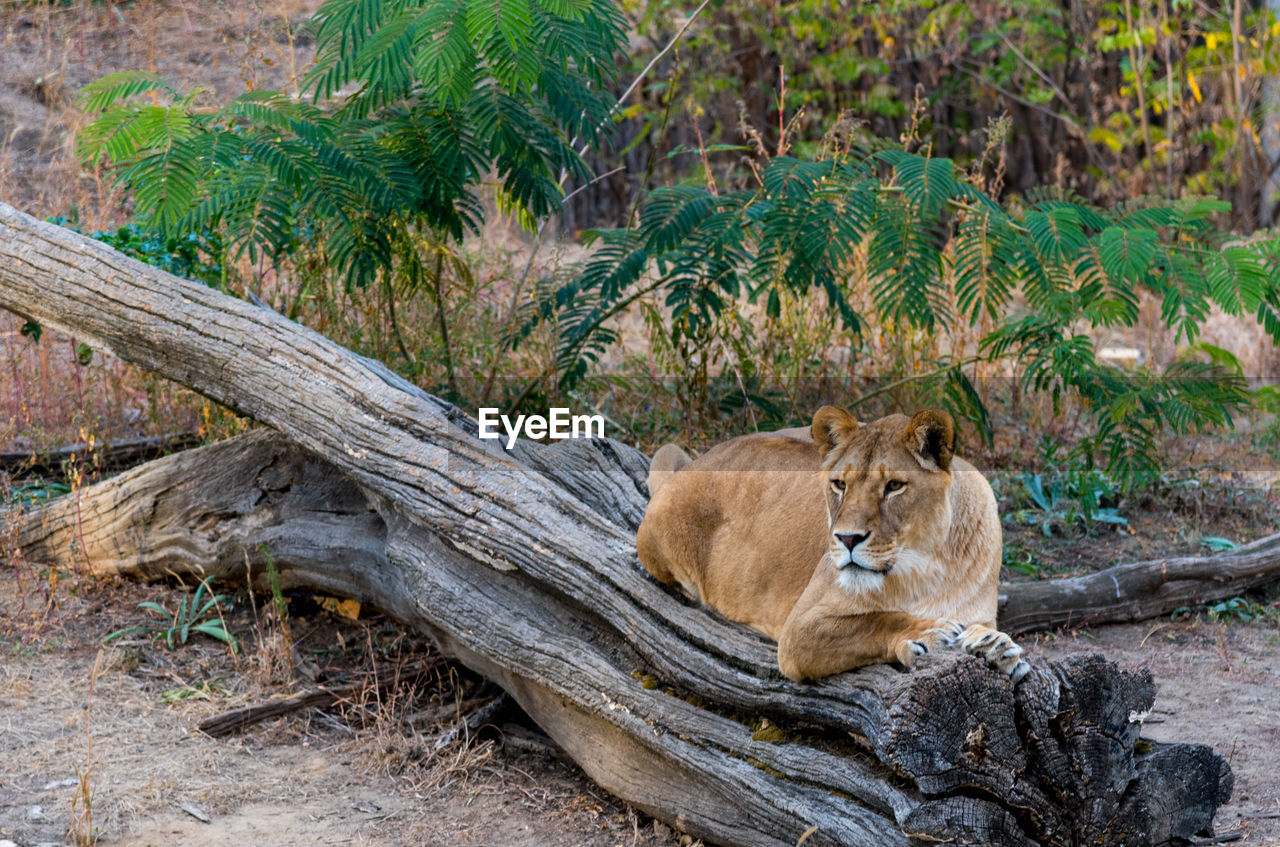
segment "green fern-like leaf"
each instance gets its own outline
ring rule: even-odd
[[[1080,254],[1086,243],[1086,239],[1078,207],[1063,204],[1044,211],[1034,210],[1027,213],[1023,222],[1035,243],[1036,249],[1047,262],[1059,264],[1067,262]]]
[[[1099,236],[1100,257],[1102,268],[1115,283],[1135,284],[1145,278],[1157,253],[1158,236],[1154,229],[1140,227],[1129,229],[1114,225],[1102,231]]]
[[[162,92],[170,99],[179,99],[181,94],[157,74],[141,71],[121,71],[101,78],[83,88],[76,103],[86,112],[97,113],[106,112],[126,100],[150,91]]]
[[[477,70],[477,55],[468,29],[466,5],[461,3],[433,3],[425,11],[422,24],[423,42],[414,60],[418,78],[427,90],[436,92],[441,102],[450,106],[458,106],[468,99],[473,89]]]
[[[946,201],[960,193],[959,185],[955,178],[953,161],[941,157],[937,159],[910,155],[900,151],[886,151],[877,157],[893,165],[896,178],[905,196],[923,220],[933,220],[939,217]]]
[[[704,189],[688,187],[670,187],[655,190],[641,212],[640,230],[645,238],[647,247],[651,252],[660,253],[678,245],[691,234],[702,221],[712,213],[715,203],[714,195]]]
[[[999,315],[1007,302],[1018,281],[1018,267],[1011,245],[1015,238],[1003,214],[983,209],[975,214],[966,215],[959,224],[954,244],[954,269],[957,305],[961,313],[974,323],[983,312],[993,318]]]

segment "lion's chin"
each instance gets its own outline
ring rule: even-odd
[[[885,572],[852,562],[836,568],[836,583],[847,593],[853,595],[869,593],[883,590],[885,579]]]
[[[856,561],[851,558],[841,563],[836,565],[836,570],[841,573],[848,572],[863,572],[882,576],[886,576],[893,570],[893,561],[888,561],[880,566],[871,565]]]

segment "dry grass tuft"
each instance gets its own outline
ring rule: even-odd
[[[94,847],[100,834],[94,825],[92,810],[93,806],[92,779],[95,763],[93,748],[93,737],[92,712],[95,688],[103,669],[104,650],[99,648],[90,675],[84,710],[85,762],[83,768],[76,766],[76,790],[72,797],[70,807],[69,838],[76,847]]]

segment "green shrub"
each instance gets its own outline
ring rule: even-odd
[[[786,297],[824,297],[856,354],[873,325],[955,337],[990,325],[971,350],[957,340],[926,369],[904,379],[927,387],[989,440],[991,416],[968,374],[976,364],[1006,364],[1016,371],[1023,389],[1078,401],[1089,411],[1093,427],[1068,459],[1089,469],[1098,461],[1123,487],[1158,469],[1157,445],[1163,434],[1225,425],[1252,401],[1238,364],[1224,351],[1203,344],[1162,371],[1125,371],[1098,360],[1088,329],[1135,325],[1143,292],[1159,297],[1163,322],[1184,342],[1194,342],[1212,306],[1233,315],[1252,314],[1272,338],[1280,341],[1280,277],[1274,240],[1243,243],[1213,226],[1210,219],[1226,204],[1206,199],[1136,201],[1108,211],[1063,192],[1045,190],[1009,208],[994,201],[944,159],[890,151],[833,150],[813,161],[780,156],[764,164],[756,187],[727,193],[689,185],[656,189],[641,208],[636,226],[588,233],[598,248],[575,280],[550,290],[534,307],[521,332],[554,321],[559,336],[556,376],[561,390],[573,389],[617,338],[610,319],[648,295],[659,294],[670,312],[668,344],[704,360],[714,341],[736,325],[719,320],[739,301],[757,304],[767,316],[777,316]],[[855,309],[852,292],[860,286],[870,306]]]

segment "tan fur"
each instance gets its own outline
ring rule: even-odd
[[[918,655],[936,646],[958,646],[982,656],[1017,679],[1028,669],[1010,638],[994,630],[1001,551],[1001,529],[990,485],[971,464],[952,456],[955,426],[946,412],[930,411],[860,424],[844,410],[826,406],[816,414],[811,429],[745,436],[718,445],[692,462],[681,449],[668,444],[656,454],[649,474],[652,498],[636,537],[640,560],[656,579],[681,586],[687,594],[778,641],[779,668],[792,679],[816,678],[877,661],[897,661],[909,667]]]

